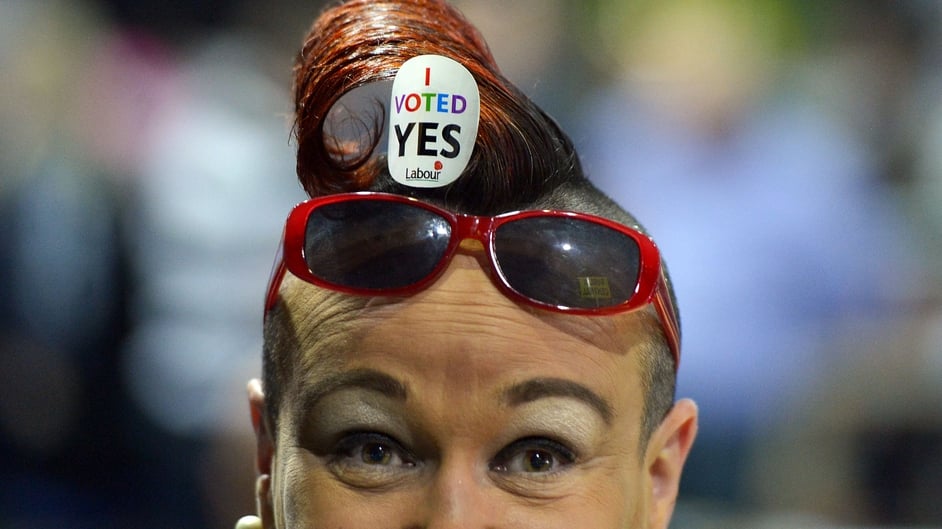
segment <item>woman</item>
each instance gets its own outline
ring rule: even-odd
[[[552,120],[502,77],[478,32],[448,4],[438,1],[385,2],[356,0],[329,9],[314,24],[295,66],[297,171],[311,199],[291,212],[266,305],[263,380],[248,385],[258,448],[258,518],[239,522],[267,527],[361,527],[666,528],[673,510],[682,467],[696,433],[697,407],[689,400],[674,401],[674,382],[679,352],[679,332],[669,284],[655,247],[631,217],[586,181],[571,142]],[[385,89],[385,99],[357,98],[358,91]]]

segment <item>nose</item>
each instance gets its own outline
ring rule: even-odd
[[[494,496],[484,476],[479,475],[471,461],[465,459],[454,458],[450,461],[443,461],[429,487],[424,508],[424,519],[423,529],[495,529],[500,527],[498,517],[499,510],[495,502],[498,498]]]

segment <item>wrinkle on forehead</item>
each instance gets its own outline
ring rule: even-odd
[[[364,317],[384,318],[397,311],[408,311],[414,307],[419,314],[425,306],[434,316],[431,321],[449,321],[451,329],[493,333],[497,330],[512,331],[515,325],[555,328],[576,341],[610,353],[621,355],[628,353],[641,337],[649,337],[652,322],[657,327],[657,321],[653,309],[603,316],[578,316],[553,312],[515,303],[498,290],[475,256],[458,253],[444,273],[430,288],[416,294],[403,305],[386,305]]]
[[[352,346],[356,338],[355,333],[358,320],[369,299],[350,296],[310,285],[295,277],[288,275],[283,283],[280,294],[296,339],[298,350],[294,352],[298,369],[304,372],[314,369],[324,369],[329,365],[336,364],[336,352],[345,350]]]
[[[445,271],[430,287],[407,298],[350,296],[316,287],[293,277],[287,278],[281,294],[290,311],[301,350],[301,367],[323,369],[338,352],[352,350],[365,331],[393,317],[414,317],[416,324],[426,322],[432,327],[437,322],[449,322],[444,326],[434,328],[436,332],[462,334],[466,336],[501,333],[513,341],[515,326],[553,327],[573,339],[574,345],[583,344],[617,355],[628,354],[647,341],[658,328],[656,316],[651,308],[632,312],[605,316],[577,316],[551,312],[516,304],[497,289],[475,256],[458,253]],[[407,326],[402,333],[413,332]]]

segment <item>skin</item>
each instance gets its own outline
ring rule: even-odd
[[[444,528],[667,528],[675,502],[682,468],[697,431],[697,409],[691,400],[679,400],[642,450],[640,430],[643,399],[637,353],[646,339],[642,311],[609,317],[577,317],[523,309],[498,292],[472,251],[457,254],[442,277],[426,290],[398,303],[381,305],[358,315],[356,336],[325,358],[313,334],[302,337],[302,353],[318,362],[300,362],[297,394],[283,402],[276,447],[266,426],[264,396],[257,380],[249,384],[249,396],[258,444],[258,510],[265,528],[395,529]],[[310,295],[287,296],[292,314],[304,314],[317,297],[316,287],[291,280],[284,289],[311,289]]]

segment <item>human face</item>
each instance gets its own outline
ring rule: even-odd
[[[329,353],[330,361],[300,362],[293,395],[284,397],[275,447],[260,420],[263,398],[257,386],[252,397],[260,456],[259,504],[265,527],[374,529],[451,527],[474,528],[666,528],[681,466],[696,428],[696,411],[689,403],[675,408],[642,451],[641,428],[643,395],[638,357],[649,338],[642,311],[607,317],[571,316],[527,310],[511,302],[495,288],[473,254],[459,253],[436,284],[405,300],[368,309],[358,316],[352,339]],[[294,281],[285,288],[312,289],[312,296],[293,296],[288,311],[302,315],[317,287]],[[308,359],[324,355],[315,343],[301,343],[301,355]]]

